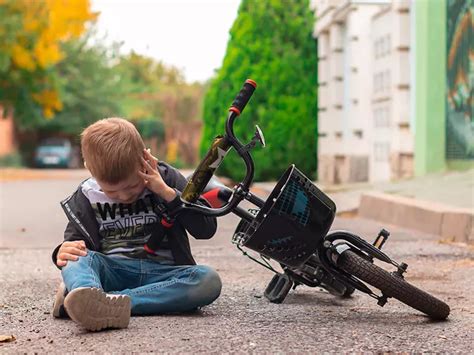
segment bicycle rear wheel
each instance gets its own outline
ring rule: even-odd
[[[352,251],[348,250],[339,256],[338,264],[344,271],[377,288],[386,296],[395,298],[409,306],[414,308],[426,314],[432,319],[441,320],[446,319],[450,313],[450,309],[448,305],[440,300],[408,283],[404,279],[389,272],[379,267],[359,256]]]

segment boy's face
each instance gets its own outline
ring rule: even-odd
[[[132,173],[130,177],[118,183],[114,184],[107,183],[97,180],[97,182],[106,196],[121,203],[127,204],[136,201],[143,191],[145,187],[145,181],[136,173]]]

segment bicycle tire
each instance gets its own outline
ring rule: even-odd
[[[381,268],[349,250],[339,256],[338,264],[343,270],[350,274],[380,290],[385,296],[392,297],[411,307],[416,309],[426,314],[432,319],[443,320],[447,318],[450,312],[450,307],[442,301],[410,284],[401,277],[393,274]]]

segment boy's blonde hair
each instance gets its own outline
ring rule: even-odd
[[[81,134],[81,145],[82,155],[88,169],[93,177],[105,183],[116,184],[130,177],[132,173],[138,171],[141,166],[140,158],[143,157],[143,152],[145,145],[139,133],[133,124],[122,118],[107,118],[98,121],[87,127]]]

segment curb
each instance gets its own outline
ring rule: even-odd
[[[435,235],[458,242],[470,243],[474,243],[474,211],[463,208],[456,208],[451,206],[433,202],[420,200],[378,192],[368,192],[362,194],[358,213],[360,217],[371,219],[404,227]]]

